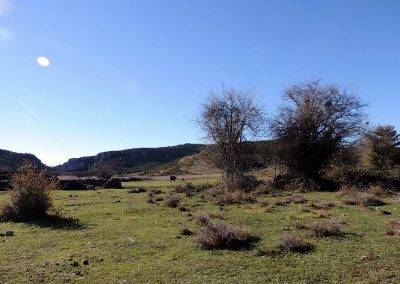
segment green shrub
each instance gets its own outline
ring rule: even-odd
[[[46,216],[48,211],[52,206],[51,192],[57,189],[56,183],[47,179],[45,171],[39,171],[31,164],[25,164],[12,176],[12,189],[11,200],[4,202],[0,210],[0,218],[5,221],[21,221],[40,218]]]

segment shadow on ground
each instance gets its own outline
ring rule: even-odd
[[[28,225],[38,226],[42,228],[58,229],[71,230],[76,230],[85,229],[87,226],[79,221],[79,219],[77,219],[60,215],[48,215],[46,216],[36,220],[25,221],[24,223]]]

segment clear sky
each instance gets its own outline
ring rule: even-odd
[[[223,81],[226,86],[254,88],[267,111],[271,112],[279,105],[281,92],[292,83],[315,79],[348,87],[370,104],[368,112],[373,123],[393,124],[400,130],[400,0],[345,0],[341,1],[301,0],[240,0],[179,0],[115,0],[109,1],[85,0],[0,0],[0,149],[33,153],[49,165],[54,165],[65,161],[69,158],[95,154],[102,151],[139,147],[167,146],[189,142],[201,142],[201,135],[190,122],[202,101],[211,89],[218,89]],[[43,55],[51,61],[48,67],[39,66],[36,59]]]

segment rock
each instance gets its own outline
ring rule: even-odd
[[[87,189],[86,185],[77,180],[60,180],[59,183],[60,188],[63,190],[85,190]]]
[[[109,180],[105,183],[104,183],[102,187],[104,188],[117,189],[121,189],[123,188],[121,182],[118,178],[112,178]]]
[[[8,231],[6,231],[5,236],[14,236],[14,231],[10,230]]]

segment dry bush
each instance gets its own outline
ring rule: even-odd
[[[172,208],[176,208],[178,206],[182,199],[181,196],[175,193],[172,194],[165,198],[164,202],[166,206]]]
[[[145,188],[141,187],[137,187],[135,188],[131,188],[126,191],[129,193],[139,193],[146,192]]]
[[[391,220],[389,223],[390,226],[395,229],[399,229],[400,231],[400,219],[396,220]]]
[[[358,192],[357,193],[353,193],[347,198],[343,200],[343,203],[347,205],[357,205],[365,207],[372,206],[380,206],[385,205],[385,202],[380,199],[374,195],[368,193]]]
[[[190,182],[189,182],[182,185],[178,185],[175,187],[175,191],[178,193],[184,193],[187,195],[185,196],[191,197],[195,195],[196,193],[203,192],[213,187],[211,186],[213,185],[206,183],[207,184],[203,184],[195,185]]]
[[[400,219],[396,220],[391,220],[389,223],[390,228],[384,231],[384,234],[388,236],[399,237],[400,237]]]
[[[325,201],[320,203],[319,202],[319,206],[320,206],[322,210],[329,210],[337,206],[337,203],[334,201]]]
[[[277,206],[285,206],[289,203],[286,201],[278,200],[276,201],[275,201],[274,205]]]
[[[378,185],[374,185],[376,186],[370,186],[367,191],[369,194],[381,197],[385,195],[386,194],[382,187]]]
[[[217,203],[220,205],[228,205],[235,204],[248,203],[252,203],[256,202],[256,198],[252,195],[241,191],[235,191],[233,192],[226,192],[217,197]]]
[[[260,198],[257,200],[257,204],[258,203],[260,207],[267,207],[269,205],[268,201],[264,198]]]
[[[215,249],[226,249],[235,250],[248,248],[254,242],[258,240],[257,237],[247,232],[228,224],[221,222],[217,223],[209,223],[203,227],[201,234],[196,237],[193,241],[196,245],[198,245],[204,249],[210,250]]]
[[[39,218],[46,216],[48,211],[52,206],[51,192],[57,189],[57,185],[55,181],[49,181],[46,176],[46,172],[37,170],[32,164],[26,163],[12,176],[12,189],[11,200],[4,203],[3,204],[0,210],[0,219],[7,221],[21,221]]]
[[[388,211],[380,209],[377,210],[377,215],[382,215],[380,216],[387,215],[391,215],[392,213]]]
[[[303,230],[308,228],[304,223],[298,220],[297,220],[293,222],[292,225],[295,229],[299,230]]]
[[[284,252],[306,253],[311,251],[314,250],[314,245],[311,244],[298,237],[291,235],[284,235],[280,242],[279,249]]]
[[[202,213],[196,217],[197,221],[200,226],[205,226],[205,225],[209,224],[211,219],[215,219],[224,220],[224,217],[222,213],[218,212],[210,212],[206,213]]]
[[[343,234],[341,230],[341,225],[336,221],[333,220],[327,223],[315,222],[310,224],[308,228],[311,232],[313,236],[318,237],[342,236]]]
[[[162,190],[155,188],[148,188],[147,190],[148,194],[156,195],[158,194],[162,194],[163,192]]]
[[[292,195],[287,198],[287,202],[290,203],[303,204],[307,202],[307,198],[304,195],[300,194],[296,194]]]

